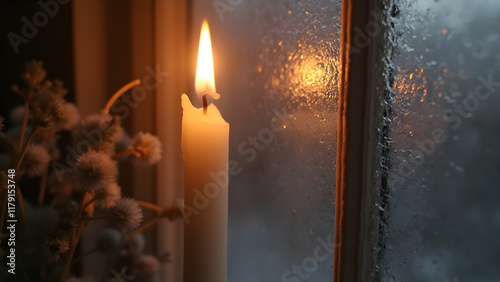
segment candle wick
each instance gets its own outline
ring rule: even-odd
[[[207,115],[207,109],[208,105],[207,100],[207,94],[206,94],[202,96],[203,104],[203,114],[206,115]]]

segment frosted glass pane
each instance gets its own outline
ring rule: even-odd
[[[500,1],[438,0],[399,1],[399,14],[393,19],[396,38],[393,62],[394,74],[392,129],[389,136],[392,140],[391,167],[389,173],[389,194],[384,206],[378,279],[385,281],[500,281],[500,65]]]
[[[336,0],[307,1],[267,0],[241,1],[193,1],[193,42],[197,42],[202,18],[208,16],[213,41],[216,87],[222,98],[216,102],[223,116],[231,124],[230,141],[230,158],[241,172],[230,178],[229,202],[228,281],[241,282],[270,281],[333,281],[333,256],[321,246],[333,242],[338,80],[338,60],[340,45],[340,2]],[[314,252],[319,246],[322,261],[314,260]]]

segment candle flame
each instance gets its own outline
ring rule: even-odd
[[[201,30],[199,46],[198,55],[195,86],[198,97],[202,98],[202,96],[206,94],[210,95],[213,99],[219,99],[220,95],[216,93],[215,83],[214,76],[214,70],[212,50],[210,35],[210,31],[206,18],[203,22]]]

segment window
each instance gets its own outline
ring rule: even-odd
[[[480,4],[467,1],[400,1],[398,5],[399,13],[393,18],[396,50],[392,58],[394,84],[392,88],[390,107],[392,111],[389,137],[393,142],[390,147],[389,183],[382,218],[384,223],[379,240],[380,256],[378,277],[384,281],[494,281],[500,279],[500,244],[497,239],[500,235],[500,208],[499,171],[500,118],[498,111],[500,104],[499,94],[500,78],[500,39],[497,27],[500,23],[500,4],[495,1],[485,1]]]
[[[498,50],[500,42],[497,29],[500,8],[496,2],[485,2],[479,5],[466,1],[384,1],[383,7],[367,0],[365,7],[354,1],[344,1],[343,23],[345,48],[342,67],[346,74],[341,81],[341,104],[346,110],[339,115],[346,125],[339,132],[341,145],[339,153],[341,185],[338,193],[336,223],[339,247],[335,257],[335,281],[494,281],[499,279],[500,273],[498,269],[500,245],[496,239],[500,233],[498,222],[499,193],[498,186],[498,133],[499,117],[494,109],[499,107],[498,91],[500,75]]]

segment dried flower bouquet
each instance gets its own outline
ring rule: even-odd
[[[113,95],[102,112],[81,118],[77,106],[65,100],[66,90],[60,81],[48,81],[41,62],[32,61],[26,64],[22,87],[14,85],[11,90],[22,97],[24,104],[12,110],[9,119],[9,130],[4,130],[5,119],[0,117],[0,170],[1,204],[0,221],[1,241],[0,254],[2,258],[0,280],[15,272],[20,281],[159,281],[158,270],[161,262],[167,261],[166,257],[158,258],[144,253],[144,239],[141,232],[164,218],[172,220],[182,217],[182,205],[164,207],[123,196],[117,181],[119,171],[117,161],[129,159],[153,166],[161,159],[162,147],[160,140],[154,135],[140,132],[130,139],[121,126],[120,118],[109,113],[112,104],[125,92],[141,82],[134,81],[126,85]],[[74,277],[70,270],[85,257],[99,251],[109,262],[104,277]],[[94,248],[86,252],[75,255],[83,230],[95,221],[105,221],[109,226],[99,235]],[[7,269],[12,249],[11,231],[9,225],[13,218],[16,222],[14,270]],[[65,148],[77,153],[62,156],[58,140],[61,134],[71,135],[71,144]],[[141,225],[143,218],[142,207],[156,211],[156,217]],[[38,191],[38,197],[32,202],[22,197],[22,191]]]

